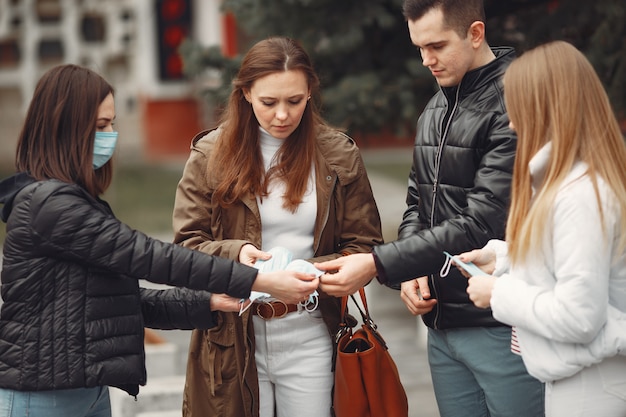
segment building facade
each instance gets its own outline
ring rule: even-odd
[[[46,70],[58,64],[71,63],[87,66],[104,76],[116,89],[117,128],[120,132],[120,158],[160,159],[187,153],[190,138],[205,124],[203,109],[196,98],[194,83],[182,77],[182,64],[177,48],[185,38],[191,38],[205,46],[222,45],[224,52],[230,55],[236,47],[232,19],[220,12],[220,0],[0,0],[0,164],[12,163],[19,131],[37,81]]]

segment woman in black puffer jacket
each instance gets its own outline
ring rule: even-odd
[[[112,87],[95,72],[73,65],[62,65],[49,70],[38,83],[18,142],[16,164],[18,173],[0,183],[1,218],[7,223],[7,234],[3,249],[2,288],[3,305],[0,314],[0,417],[21,415],[55,417],[60,416],[111,416],[107,386],[115,386],[135,396],[146,382],[144,343],[144,327],[167,329],[211,328],[215,323],[212,311],[236,311],[240,308],[239,299],[248,297],[251,290],[267,292],[287,302],[296,303],[314,291],[318,283],[311,275],[286,271],[260,275],[254,268],[153,239],[121,223],[100,196],[110,184],[112,172],[110,159],[118,136],[112,129],[115,112]],[[140,279],[182,288],[155,290],[139,288]],[[247,248],[247,256],[255,249]]]

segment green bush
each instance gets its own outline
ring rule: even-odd
[[[172,234],[172,224],[171,220],[176,187],[182,173],[183,167],[181,163],[180,167],[174,167],[159,165],[125,166],[116,168],[112,184],[103,197],[111,206],[115,214],[120,220],[134,228],[149,234]],[[6,226],[5,222],[0,222],[0,245],[4,241],[6,234]],[[7,172],[0,172],[0,178],[4,178],[11,174]]]
[[[116,216],[125,223],[134,228],[151,235],[163,235],[167,236],[172,234],[172,214],[176,188],[182,174],[183,165],[178,166],[150,165],[121,166],[116,169],[112,185],[103,197],[111,206]],[[366,163],[368,172],[374,173],[385,176],[403,185],[406,183],[410,166],[407,162],[375,161]],[[0,221],[0,245],[5,241],[5,223]],[[5,178],[10,174],[6,172],[0,172],[0,178]],[[403,200],[397,203],[402,204]]]

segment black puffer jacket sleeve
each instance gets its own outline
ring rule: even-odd
[[[196,291],[180,288],[166,289],[162,290],[141,288],[142,313],[146,327],[168,330],[175,329],[189,330],[198,329],[209,329],[217,324],[217,312],[212,312],[210,308],[210,301],[211,293],[204,291]]]
[[[73,185],[60,186],[56,180],[38,183],[32,199],[31,222],[33,238],[39,240],[38,250],[41,256],[63,259],[93,268],[99,268],[115,274],[172,286],[226,294],[239,298],[247,298],[257,274],[256,269],[222,258],[214,257],[173,244],[159,241],[131,228],[118,220],[103,202],[90,198],[80,187]]]

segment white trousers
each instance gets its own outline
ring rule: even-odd
[[[546,383],[546,417],[626,417],[626,356],[617,356],[612,358],[608,358],[596,365],[589,367],[570,377],[557,381]]]
[[[332,344],[326,327],[319,311],[301,311],[288,314],[281,318],[265,320],[257,316],[253,316],[256,349],[255,356],[259,379],[260,409],[260,417],[330,417],[331,399],[331,392],[333,384],[332,361]]]

